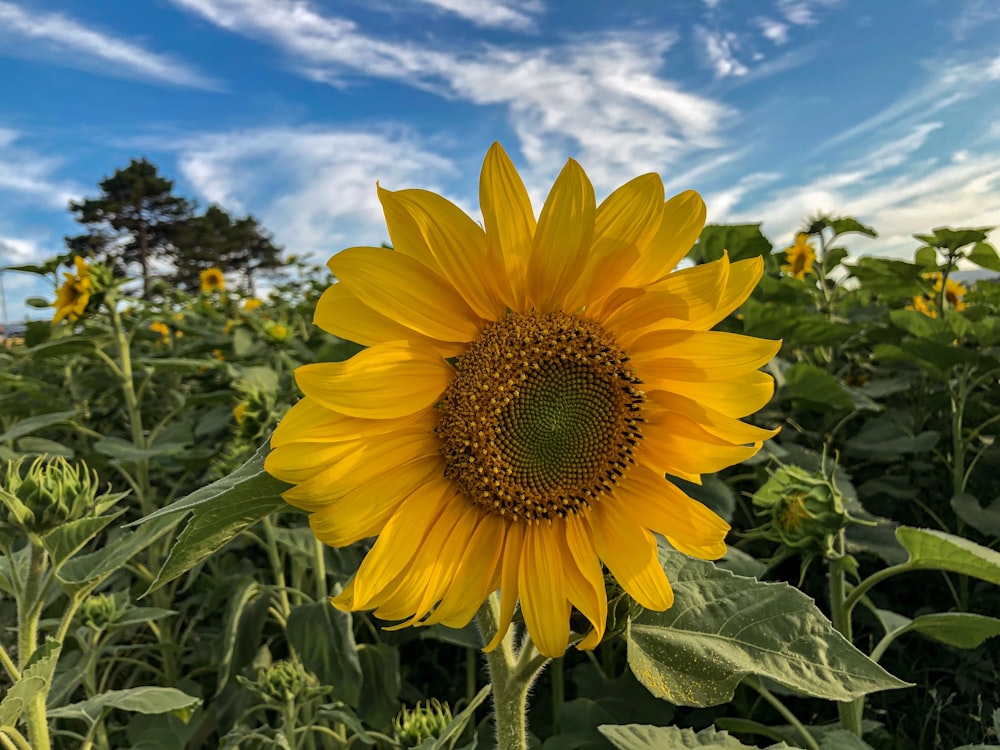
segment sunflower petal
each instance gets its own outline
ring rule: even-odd
[[[356,247],[343,250],[330,259],[328,266],[342,284],[346,284],[354,296],[379,314],[428,337],[446,342],[469,342],[476,338],[484,322],[469,306],[456,288],[415,258],[389,248]]]
[[[701,382],[738,377],[758,368],[770,360],[780,348],[781,342],[755,338],[726,332],[661,330],[648,333],[639,338],[631,348],[632,362],[648,389],[670,390],[660,383],[677,380]]]
[[[295,371],[296,382],[304,394],[325,408],[355,417],[385,419],[403,417],[433,405],[454,377],[454,369],[436,353],[406,340],[379,344],[362,351],[345,361],[304,365]]]
[[[522,612],[533,642],[542,655],[554,658],[564,655],[569,637],[569,620],[571,609],[564,590],[564,571],[567,561],[562,559],[553,535],[558,533],[551,524],[533,523],[526,530],[520,565],[518,581]]]
[[[571,513],[565,520],[565,535],[559,535],[559,541],[563,548],[559,555],[565,560],[566,588],[569,600],[590,622],[594,629],[576,647],[581,650],[593,650],[603,639],[607,618],[607,598],[602,567],[595,549],[595,545],[588,515]]]
[[[543,206],[534,238],[528,270],[529,301],[540,313],[565,309],[568,294],[588,260],[593,236],[596,205],[593,187],[579,164],[570,158],[558,176]]]
[[[658,411],[679,413],[700,425],[706,432],[722,440],[735,444],[760,443],[773,437],[781,430],[777,429],[767,429],[744,423],[729,417],[699,402],[678,394],[660,391],[647,392],[648,403]],[[662,419],[669,420],[669,414],[663,414]]]
[[[700,195],[694,191],[687,190],[666,201],[658,231],[649,244],[648,249],[632,267],[623,285],[636,286],[647,286],[667,276],[685,256],[698,238],[704,226],[706,215],[706,207]]]
[[[480,206],[483,217],[487,241],[491,251],[498,254],[504,259],[507,269],[507,275],[512,288],[508,306],[520,312],[528,312],[525,294],[525,283],[536,223],[534,213],[525,187],[513,164],[499,143],[494,143],[490,148],[484,161],[480,179]]]
[[[659,414],[651,414],[643,426],[643,450],[637,455],[640,462],[660,472],[690,480],[694,476],[715,472],[748,459],[760,451],[760,442],[749,445],[734,445],[709,433],[699,424],[680,414],[663,412]]]
[[[519,593],[518,582],[521,557],[524,553],[525,541],[524,524],[518,523],[509,523],[501,561],[500,607],[498,618],[498,628],[492,639],[485,647],[484,651],[492,651],[501,643],[511,624]]]
[[[598,554],[620,585],[643,607],[657,611],[667,610],[673,603],[673,592],[665,573],[658,559],[656,542],[651,533],[640,524],[627,516],[620,508],[617,500],[594,503],[592,514],[592,525]]]

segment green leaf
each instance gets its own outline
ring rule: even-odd
[[[63,584],[71,589],[90,583],[121,569],[126,563],[175,526],[180,519],[167,517],[133,531],[127,532],[100,549],[90,554],[77,556],[68,560],[58,572],[57,577]]]
[[[961,537],[935,530],[901,526],[896,531],[896,538],[909,554],[909,562],[921,568],[938,569],[971,576],[1000,586],[1000,552],[985,547]]]
[[[226,363],[213,358],[194,359],[196,358],[146,357],[147,358],[137,358],[133,361],[133,365],[149,367],[156,370],[166,372],[196,372],[203,371],[209,368],[216,368],[225,367]]]
[[[174,688],[145,686],[126,689],[108,691],[84,701],[48,710],[48,718],[63,718],[82,719],[92,724],[98,721],[106,709],[116,709],[145,714],[158,714],[189,711],[201,704],[201,699],[194,697]]]
[[[19,421],[0,435],[0,442],[6,442],[50,426],[71,420],[76,414],[76,409],[48,413],[26,418]]]
[[[821,750],[873,750],[870,745],[852,733],[843,729],[839,729],[824,735],[820,743]]]
[[[1000,259],[995,248],[990,244],[986,242],[978,242],[973,248],[968,257],[969,260],[982,268],[993,271],[1000,271]]]
[[[13,727],[31,699],[39,695],[46,696],[51,685],[61,648],[61,643],[50,639],[35,652],[18,679],[7,691],[0,704],[0,726]]]
[[[232,340],[233,349],[234,353],[237,358],[243,358],[247,356],[253,347],[254,341],[252,333],[244,327],[240,326],[233,331]]]
[[[362,668],[353,634],[351,614],[336,609],[326,600],[294,607],[288,619],[286,629],[288,641],[301,658],[303,665],[317,676],[321,683],[332,686],[335,697],[352,706],[359,705],[362,686]]]
[[[697,262],[710,262],[720,259],[726,251],[731,261],[769,255],[773,246],[762,233],[759,224],[733,225],[711,225],[705,226],[697,242],[688,255]]]
[[[398,649],[387,644],[363,644],[358,646],[358,655],[363,675],[363,681],[357,708],[359,716],[370,726],[380,731],[390,731],[391,723],[400,706],[398,695],[401,687]]]
[[[183,512],[191,512],[190,519],[172,547],[164,564],[146,593],[153,591],[183,574],[223,546],[239,534],[263,518],[287,507],[280,495],[289,485],[272,477],[264,471],[263,464],[268,449],[266,441],[245,464],[231,474],[139,520],[139,524]]]
[[[896,327],[919,338],[949,341],[954,337],[947,323],[943,320],[931,317],[915,310],[891,310],[889,316],[890,322]]]
[[[470,721],[474,720],[476,710],[491,693],[491,685],[487,684],[468,704],[445,728],[431,746],[431,750],[453,750],[456,743],[461,737]]]
[[[869,237],[874,238],[878,236],[876,231],[872,228],[851,217],[841,217],[829,221],[829,225],[833,230],[836,236],[847,233],[859,233]]]
[[[892,632],[893,636],[897,636],[907,632],[919,632],[951,646],[964,649],[976,648],[988,639],[1000,635],[1000,619],[972,613],[960,612],[924,614]]]
[[[923,246],[916,251],[914,259],[916,265],[921,266],[928,271],[933,271],[937,270],[938,256],[936,249],[930,246]]]
[[[38,456],[40,455],[61,456],[68,459],[72,459],[75,454],[73,449],[59,442],[36,436],[26,436],[19,439],[16,445],[18,452],[24,455]]]
[[[785,370],[785,381],[780,392],[781,398],[800,400],[845,411],[854,409],[854,401],[835,378],[825,371],[811,364],[799,362]]]
[[[851,645],[822,614],[808,596],[784,583],[765,583],[739,577],[707,563],[661,548],[660,557],[675,592],[675,604],[665,612],[645,611],[630,621],[627,634],[629,664],[636,677],[654,694],[677,705],[709,707],[730,701],[738,684],[747,675],[762,675],[792,690],[828,700],[848,701],[872,692],[906,686]]]
[[[697,748],[715,750],[738,750],[746,748],[756,748],[756,745],[746,745],[726,732],[709,727],[696,733],[693,729],[683,729],[676,727],[661,727],[649,725],[632,724],[628,725],[601,725],[598,730],[619,750],[677,750]],[[790,747],[783,743],[770,746],[769,750],[777,750]]]
[[[125,512],[124,508],[115,513],[102,516],[84,518],[66,523],[46,533],[40,540],[52,559],[53,567],[57,568],[84,547],[89,541],[95,537],[113,520]]]
[[[966,493],[961,493],[953,496],[950,502],[951,506],[958,516],[972,527],[987,536],[1000,537],[1000,498],[996,498],[986,508],[982,507],[974,496]]]
[[[94,449],[103,454],[123,463],[136,463],[162,455],[182,452],[188,445],[184,443],[167,443],[154,445],[147,448],[139,448],[131,442],[118,437],[105,437],[93,444]]]

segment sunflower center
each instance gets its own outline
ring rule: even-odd
[[[562,313],[544,315],[509,313],[503,320],[486,325],[480,336],[458,360],[456,376],[441,398],[438,429],[446,465],[445,473],[473,503],[498,515],[531,521],[564,516],[579,509],[610,490],[633,461],[633,452],[641,439],[642,406],[643,396],[639,381],[628,366],[628,358],[611,335],[595,322]]]

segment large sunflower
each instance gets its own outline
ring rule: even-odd
[[[345,362],[304,365],[295,374],[304,396],[287,414],[272,437],[266,470],[295,486],[283,495],[290,504],[311,512],[310,524],[318,540],[335,547],[378,536],[353,580],[332,603],[345,610],[374,609],[377,616],[406,625],[465,625],[490,593],[500,590],[500,628],[489,647],[494,647],[510,624],[518,600],[529,632],[540,653],[558,657],[567,647],[573,606],[593,625],[578,647],[594,648],[603,636],[607,611],[604,567],[641,606],[661,611],[671,606],[674,594],[658,560],[654,531],[684,553],[710,560],[724,555],[728,524],[666,479],[665,474],[690,480],[751,457],[773,432],[737,421],[764,405],[773,392],[772,378],[757,370],[775,354],[779,343],[708,330],[744,301],[761,276],[763,260],[719,261],[670,273],[699,235],[706,214],[701,198],[690,190],[665,201],[661,179],[652,173],[633,179],[596,206],[592,183],[572,159],[560,173],[536,221],[525,187],[503,149],[496,143],[486,156],[479,186],[484,227],[434,192],[379,190],[393,248],[355,247],[341,251],[328,264],[339,281],[327,289],[316,307],[315,322],[326,331],[369,347]]]

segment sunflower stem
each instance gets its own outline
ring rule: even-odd
[[[510,625],[497,648],[486,653],[493,695],[496,744],[497,750],[527,750],[527,699],[530,688],[546,660],[535,658],[538,654],[529,642],[525,643],[519,654],[514,642],[514,626]],[[489,640],[499,627],[499,604],[495,593],[480,608],[477,614],[477,622],[484,641]]]

